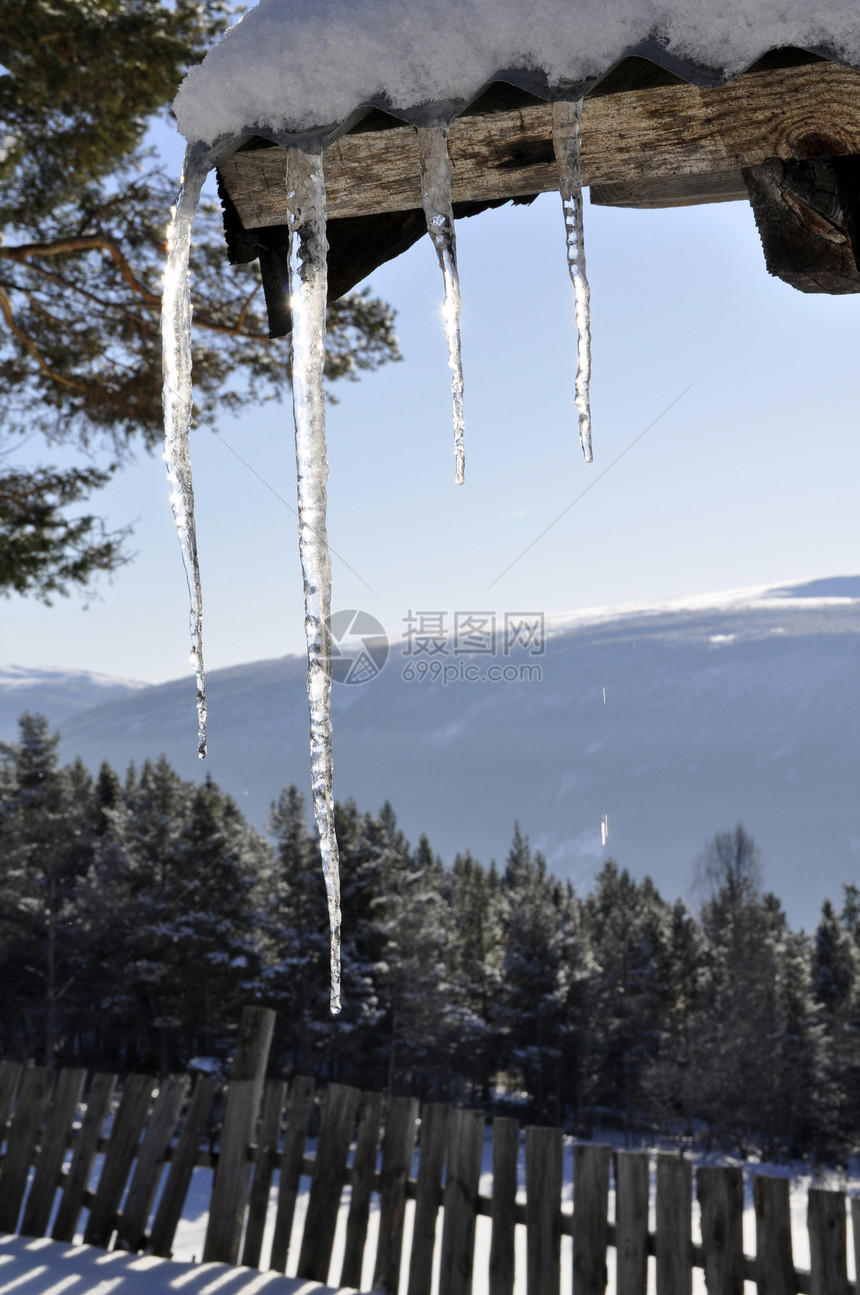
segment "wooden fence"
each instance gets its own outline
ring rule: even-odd
[[[614,1246],[617,1295],[645,1295],[652,1255],[657,1295],[690,1295],[694,1265],[704,1269],[709,1295],[742,1295],[747,1280],[763,1295],[860,1295],[860,1277],[849,1285],[847,1273],[847,1212],[844,1192],[810,1189],[807,1212],[812,1271],[797,1271],[792,1258],[788,1180],[761,1175],[754,1180],[756,1256],[745,1256],[742,1237],[743,1183],[740,1168],[700,1167],[694,1177],[701,1218],[701,1244],[692,1241],[693,1175],[691,1163],[674,1154],[657,1155],[655,1228],[649,1229],[650,1156],[591,1143],[573,1147],[573,1209],[563,1207],[563,1132],[553,1128],[525,1128],[525,1200],[517,1187],[522,1135],[517,1120],[497,1117],[492,1123],[492,1192],[479,1192],[486,1129],[483,1113],[433,1104],[419,1112],[418,1102],[330,1084],[321,1102],[315,1156],[307,1155],[308,1132],[316,1115],[312,1080],[263,1081],[273,1017],[261,1008],[246,1013],[217,1136],[217,1154],[202,1150],[217,1088],[212,1077],[200,1076],[190,1094],[188,1081],[135,1075],[125,1080],[117,1103],[117,1076],[0,1063],[0,1131],[5,1131],[5,1153],[0,1164],[0,1230],[72,1241],[82,1221],[84,1242],[169,1256],[195,1165],[215,1168],[203,1259],[285,1271],[288,1263],[303,1278],[360,1287],[374,1195],[379,1217],[373,1273],[375,1291],[431,1295],[435,1258],[441,1295],[470,1295],[477,1219],[488,1215],[491,1225],[488,1283],[490,1295],[513,1295],[516,1228],[525,1227],[527,1295],[556,1295],[560,1290],[561,1238],[573,1237],[573,1295],[594,1295],[607,1289],[607,1252]],[[307,1213],[296,1260],[289,1255],[301,1176],[311,1177]],[[342,1203],[347,1215],[341,1271],[331,1272],[335,1231]],[[275,1174],[280,1177],[270,1253],[263,1255],[264,1231]],[[850,1201],[855,1253],[860,1257],[860,1199]],[[414,1202],[410,1253],[403,1246],[407,1200]],[[609,1218],[610,1178],[614,1189],[614,1221]]]

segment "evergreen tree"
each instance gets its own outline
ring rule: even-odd
[[[82,503],[118,469],[132,440],[152,446],[161,438],[159,321],[165,228],[176,185],[144,145],[147,126],[173,97],[184,72],[222,30],[229,5],[219,0],[0,0],[0,122],[0,405],[0,447],[5,455],[39,431],[48,447],[64,441],[89,452],[101,449],[99,463],[68,467],[7,465],[0,475],[0,592],[34,593],[44,598],[86,583],[99,570],[111,570],[122,562],[124,532],[108,533],[92,511],[70,517],[66,509]],[[211,202],[199,213],[194,237],[195,384],[201,422],[215,423],[220,410],[283,395],[288,379],[288,345],[268,342],[257,267],[227,267],[220,213]],[[382,303],[355,292],[330,308],[327,377],[337,379],[397,357],[391,311]]]

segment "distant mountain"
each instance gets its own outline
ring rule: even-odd
[[[640,877],[653,868],[666,895],[675,890],[691,900],[692,861],[712,834],[743,821],[763,850],[765,883],[783,899],[793,924],[813,925],[824,896],[840,901],[842,884],[860,877],[860,576],[839,576],[798,585],[754,589],[553,617],[542,654],[459,658],[482,673],[492,663],[506,668],[515,681],[475,682],[406,678],[424,658],[404,655],[405,644],[394,642],[385,668],[367,684],[334,686],[336,796],[375,811],[388,798],[412,841],[423,831],[446,861],[467,848],[484,861],[505,859],[515,819],[557,873],[584,889],[607,853]],[[117,767],[163,753],[186,778],[208,774],[235,795],[247,817],[263,825],[269,800],[291,780],[308,793],[308,743],[303,660],[294,657],[214,671],[209,678],[210,756],[204,766],[196,760],[193,680],[135,690],[64,718],[62,756],[81,755],[94,768],[106,756]],[[368,636],[362,665],[371,673],[381,645]],[[609,819],[609,844],[600,847],[600,817]]]
[[[73,671],[50,668],[34,668],[0,665],[0,740],[14,740],[17,734],[17,719],[26,710],[44,714],[55,728],[64,725],[69,717],[100,703],[126,697],[147,686],[142,683],[84,671]]]

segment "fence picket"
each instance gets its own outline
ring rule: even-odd
[[[297,1276],[326,1283],[330,1263],[339,1206],[346,1179],[347,1162],[360,1099],[360,1091],[341,1084],[330,1084],[326,1094],[321,1123],[307,1213],[297,1269]]]
[[[256,1129],[275,1018],[274,1010],[258,1007],[248,1007],[243,1010],[233,1067],[225,1103],[219,1145],[218,1166],[213,1184],[209,1217],[203,1251],[203,1262],[237,1263],[245,1216],[252,1165],[247,1153]]]
[[[113,1125],[97,1187],[84,1233],[84,1243],[107,1249],[113,1230],[127,1180],[139,1146],[141,1133],[147,1117],[156,1080],[151,1076],[131,1075],[125,1082],[117,1115]]]
[[[811,1295],[832,1295],[847,1291],[846,1209],[844,1192],[810,1188],[808,1192],[808,1223],[811,1264]]]
[[[345,1249],[340,1281],[341,1286],[360,1287],[372,1192],[376,1168],[382,1110],[382,1094],[366,1092],[361,1095],[359,1110],[359,1120],[352,1174],[350,1205],[347,1223]]]
[[[5,1141],[7,1133],[7,1127],[24,1068],[21,1064],[3,1060],[0,1064],[0,1144]]]
[[[792,1252],[790,1201],[790,1185],[787,1179],[758,1175],[753,1181],[756,1224],[756,1282],[758,1295],[795,1295],[796,1283]]]
[[[616,1197],[615,1204],[616,1226],[616,1289],[626,1295],[646,1295],[649,1225],[649,1191],[650,1159],[647,1153],[620,1151],[615,1153],[614,1166]]]
[[[73,1240],[103,1127],[108,1114],[117,1083],[117,1076],[113,1074],[95,1073],[91,1079],[81,1131],[63,1187],[63,1192],[51,1235],[54,1240],[68,1242]]]
[[[190,1186],[202,1134],[208,1120],[217,1087],[217,1080],[212,1075],[199,1075],[184,1120],[178,1144],[172,1157],[166,1184],[156,1213],[149,1244],[150,1251],[157,1256],[170,1258],[174,1236]]]
[[[23,1235],[43,1237],[48,1227],[71,1129],[86,1079],[86,1070],[78,1068],[62,1070],[58,1077],[50,1112],[35,1164],[32,1182],[27,1198],[20,1231]]]
[[[449,1119],[444,1211],[439,1287],[447,1295],[471,1295],[478,1194],[483,1142],[484,1116],[482,1112],[455,1108]]]
[[[43,1121],[54,1086],[54,1073],[48,1067],[28,1067],[24,1074],[7,1139],[6,1153],[0,1168],[0,1231],[13,1233],[16,1229],[30,1170]]]
[[[608,1279],[606,1255],[609,1242],[608,1207],[609,1173],[612,1149],[609,1145],[589,1144],[577,1144],[574,1148],[573,1278],[574,1295],[603,1295]]]
[[[379,1238],[374,1269],[374,1288],[387,1295],[396,1295],[399,1285],[406,1201],[406,1181],[410,1173],[414,1154],[419,1106],[416,1098],[396,1097],[390,1101],[385,1124],[381,1170]]]
[[[313,1105],[314,1081],[308,1077],[300,1076],[293,1080],[289,1088],[288,1115],[280,1166],[280,1181],[274,1233],[270,1258],[270,1268],[281,1273],[285,1272],[290,1245],[295,1206],[299,1190],[306,1139]]]
[[[656,1258],[657,1295],[692,1295],[692,1173],[690,1163],[671,1153],[660,1153],[657,1157]]]
[[[744,1295],[743,1210],[743,1181],[741,1169],[731,1167],[700,1167],[696,1174],[697,1195],[701,1209],[701,1227],[705,1278],[708,1291],[718,1292],[722,1295]]]
[[[492,1237],[489,1264],[489,1295],[513,1295],[515,1274],[515,1249],[516,1203],[519,1145],[519,1125],[517,1120],[498,1116],[493,1123]]]
[[[447,1132],[450,1108],[441,1104],[429,1104],[422,1112],[420,1136],[420,1155],[416,1186],[416,1198],[407,1295],[431,1295],[432,1277],[438,1214],[442,1196],[442,1184],[445,1162]]]
[[[856,1295],[860,1295],[860,1197],[852,1197],[851,1204],[855,1274],[855,1289]]]
[[[264,1090],[252,1184],[249,1196],[247,1220],[241,1260],[243,1267],[259,1268],[271,1186],[277,1160],[281,1121],[286,1093],[286,1081],[274,1080],[266,1083]]]
[[[142,1248],[150,1211],[187,1090],[187,1079],[167,1079],[159,1084],[159,1089],[142,1144],[138,1150],[134,1172],[117,1226],[117,1245],[135,1251]]]
[[[563,1135],[560,1129],[530,1126],[525,1132],[527,1279],[526,1286],[528,1295],[556,1295],[560,1288],[561,1195],[563,1166]]]

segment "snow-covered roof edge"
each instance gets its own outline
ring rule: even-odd
[[[860,69],[860,7],[855,0],[823,0],[813,9],[807,0],[726,0],[721,6],[693,0],[534,0],[525,12],[521,0],[261,0],[188,74],[173,103],[178,126],[189,141],[208,145],[249,134],[262,134],[281,143],[331,139],[360,113],[375,106],[416,125],[454,117],[488,85],[501,80],[544,98],[571,98],[593,87],[620,60],[634,56],[642,57],[696,85],[723,85],[775,48],[795,47]]]

